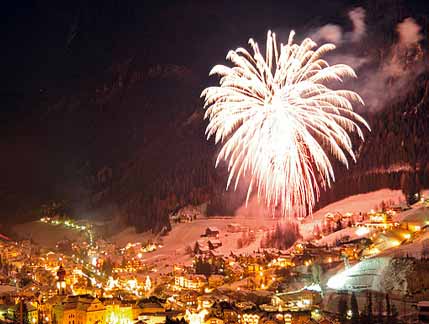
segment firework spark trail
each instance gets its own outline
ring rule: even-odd
[[[344,77],[357,77],[351,67],[341,64],[331,66],[320,57],[336,47],[331,44],[325,44],[316,49],[317,44],[307,37],[300,45],[293,43],[294,32],[290,33],[287,45],[277,46],[275,34],[269,31],[267,35],[266,52],[264,57],[255,41],[250,38],[249,43],[253,50],[253,55],[241,47],[228,53],[226,58],[233,63],[233,67],[217,65],[212,68],[210,75],[220,75],[220,85],[206,88],[201,95],[205,100],[205,118],[210,119],[206,130],[207,140],[214,135],[216,143],[221,142],[222,146],[216,162],[216,166],[223,160],[227,161],[229,174],[227,185],[227,190],[233,182],[235,190],[240,179],[248,174],[250,179],[246,202],[255,189],[259,197],[263,197],[267,205],[272,208],[280,206],[283,215],[303,216],[312,210],[320,195],[320,188],[326,189],[335,179],[329,156],[333,156],[348,167],[347,154],[355,161],[350,133],[356,132],[362,141],[363,135],[359,124],[369,128],[365,120],[353,111],[352,102],[364,103],[357,93],[347,90],[332,90],[325,83],[332,81],[342,82]]]

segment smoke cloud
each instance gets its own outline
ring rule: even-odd
[[[398,40],[390,49],[385,58],[377,70],[363,70],[361,74],[362,75],[361,82],[358,83],[358,90],[371,111],[378,111],[391,104],[405,97],[413,88],[415,82],[419,75],[426,70],[422,58],[424,54],[418,42],[424,37],[420,34],[421,28],[412,18],[407,18],[396,26],[396,31],[398,34]]]
[[[362,97],[366,105],[366,109],[373,111],[380,111],[389,104],[396,102],[407,95],[413,87],[414,83],[420,74],[425,71],[424,63],[422,59],[423,55],[419,42],[423,39],[421,28],[412,17],[405,19],[396,25],[397,41],[389,49],[385,51],[380,59],[368,54],[360,54],[359,48],[364,48],[363,41],[368,40],[365,10],[359,6],[348,12],[348,16],[353,26],[352,32],[345,32],[339,25],[328,24],[311,33],[309,37],[318,43],[325,42],[335,43],[338,49],[329,56],[327,60],[331,64],[337,64],[342,63],[351,66],[358,73],[358,79],[353,82],[353,87]]]
[[[340,26],[331,24],[327,24],[319,29],[309,37],[317,43],[323,41],[332,42],[330,43],[338,44],[342,42],[343,34],[342,30]]]
[[[406,47],[413,45],[417,43],[423,39],[423,35],[421,33],[421,27],[417,24],[413,18],[406,18],[404,21],[398,24],[396,30],[399,36],[399,44]]]
[[[348,16],[351,21],[353,25],[353,30],[350,32],[344,32],[341,26],[332,24],[328,24],[322,27],[310,34],[310,38],[317,42],[330,42],[339,45],[344,43],[357,42],[361,41],[366,35],[365,11],[362,7],[358,7],[348,12]]]
[[[348,34],[350,35],[348,36],[352,42],[358,42],[362,40],[362,39],[366,34],[365,14],[365,10],[363,8],[359,7],[352,10],[348,13],[348,15],[353,24],[353,32]]]
[[[365,11],[362,7],[358,7],[348,12],[348,16],[353,26],[352,31],[344,32],[342,26],[331,24],[327,24],[310,34],[310,38],[319,44],[327,42],[335,44],[341,49],[349,45],[353,47],[357,45],[366,35]],[[357,57],[354,53],[350,53],[343,51],[340,53],[337,51],[330,55],[329,60],[329,64],[338,64],[340,63],[349,65],[356,70],[369,61],[367,57]]]

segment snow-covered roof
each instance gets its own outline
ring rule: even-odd
[[[429,224],[429,209],[425,207],[421,207],[408,214],[408,215],[401,220],[404,222],[408,222],[419,223],[423,225],[428,224]]]
[[[217,239],[211,239],[210,238],[209,243],[214,244],[222,244],[221,240]]]

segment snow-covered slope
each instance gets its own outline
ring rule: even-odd
[[[334,213],[338,212],[343,214],[349,212],[353,213],[368,212],[376,206],[380,204],[381,201],[387,201],[391,200],[395,202],[402,201],[404,197],[401,190],[382,189],[380,190],[351,196],[328,205],[317,211],[311,216],[307,217],[301,225],[301,233],[304,237],[304,238],[312,233],[313,229],[316,224],[320,226],[324,218],[327,213]]]
[[[52,225],[37,221],[27,223],[15,225],[12,230],[16,233],[18,239],[30,239],[36,243],[44,247],[51,248],[55,248],[57,242],[66,239],[73,241],[85,240],[85,237],[83,233],[60,225]]]
[[[326,245],[331,246],[335,244],[337,240],[348,237],[348,240],[352,240],[360,238],[369,237],[370,237],[374,230],[366,229],[368,228],[347,227],[347,228],[334,232],[324,237],[317,241],[318,246],[319,245]]]

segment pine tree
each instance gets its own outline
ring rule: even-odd
[[[398,316],[399,314],[397,309],[395,305],[392,305],[391,308],[391,317],[389,323],[390,324],[397,324],[398,322]]]
[[[377,302],[377,322],[381,324],[382,322],[383,324],[383,299],[381,294],[377,294],[377,298],[376,296]]]
[[[29,320],[27,304],[24,302],[22,302],[22,314],[23,324],[30,324],[30,320]]]
[[[359,324],[359,311],[358,304],[356,296],[354,292],[352,292],[351,298],[350,302],[352,315],[351,322],[353,324]]]
[[[30,324],[30,322],[28,316],[28,309],[26,303],[22,300],[21,299],[19,303],[15,305],[16,308],[14,314],[13,312],[13,316],[12,320],[14,323],[25,324]]]
[[[338,311],[341,324],[346,323],[347,319],[347,313],[348,305],[346,297],[346,294],[341,294],[340,301],[339,299],[338,306]]]
[[[389,294],[386,294],[385,297],[386,309],[387,323],[390,323],[391,317],[392,315],[392,311],[390,301]]]
[[[372,295],[371,291],[368,291],[367,294],[367,303],[365,307],[365,311],[363,321],[363,323],[371,324],[373,323],[372,314]]]

